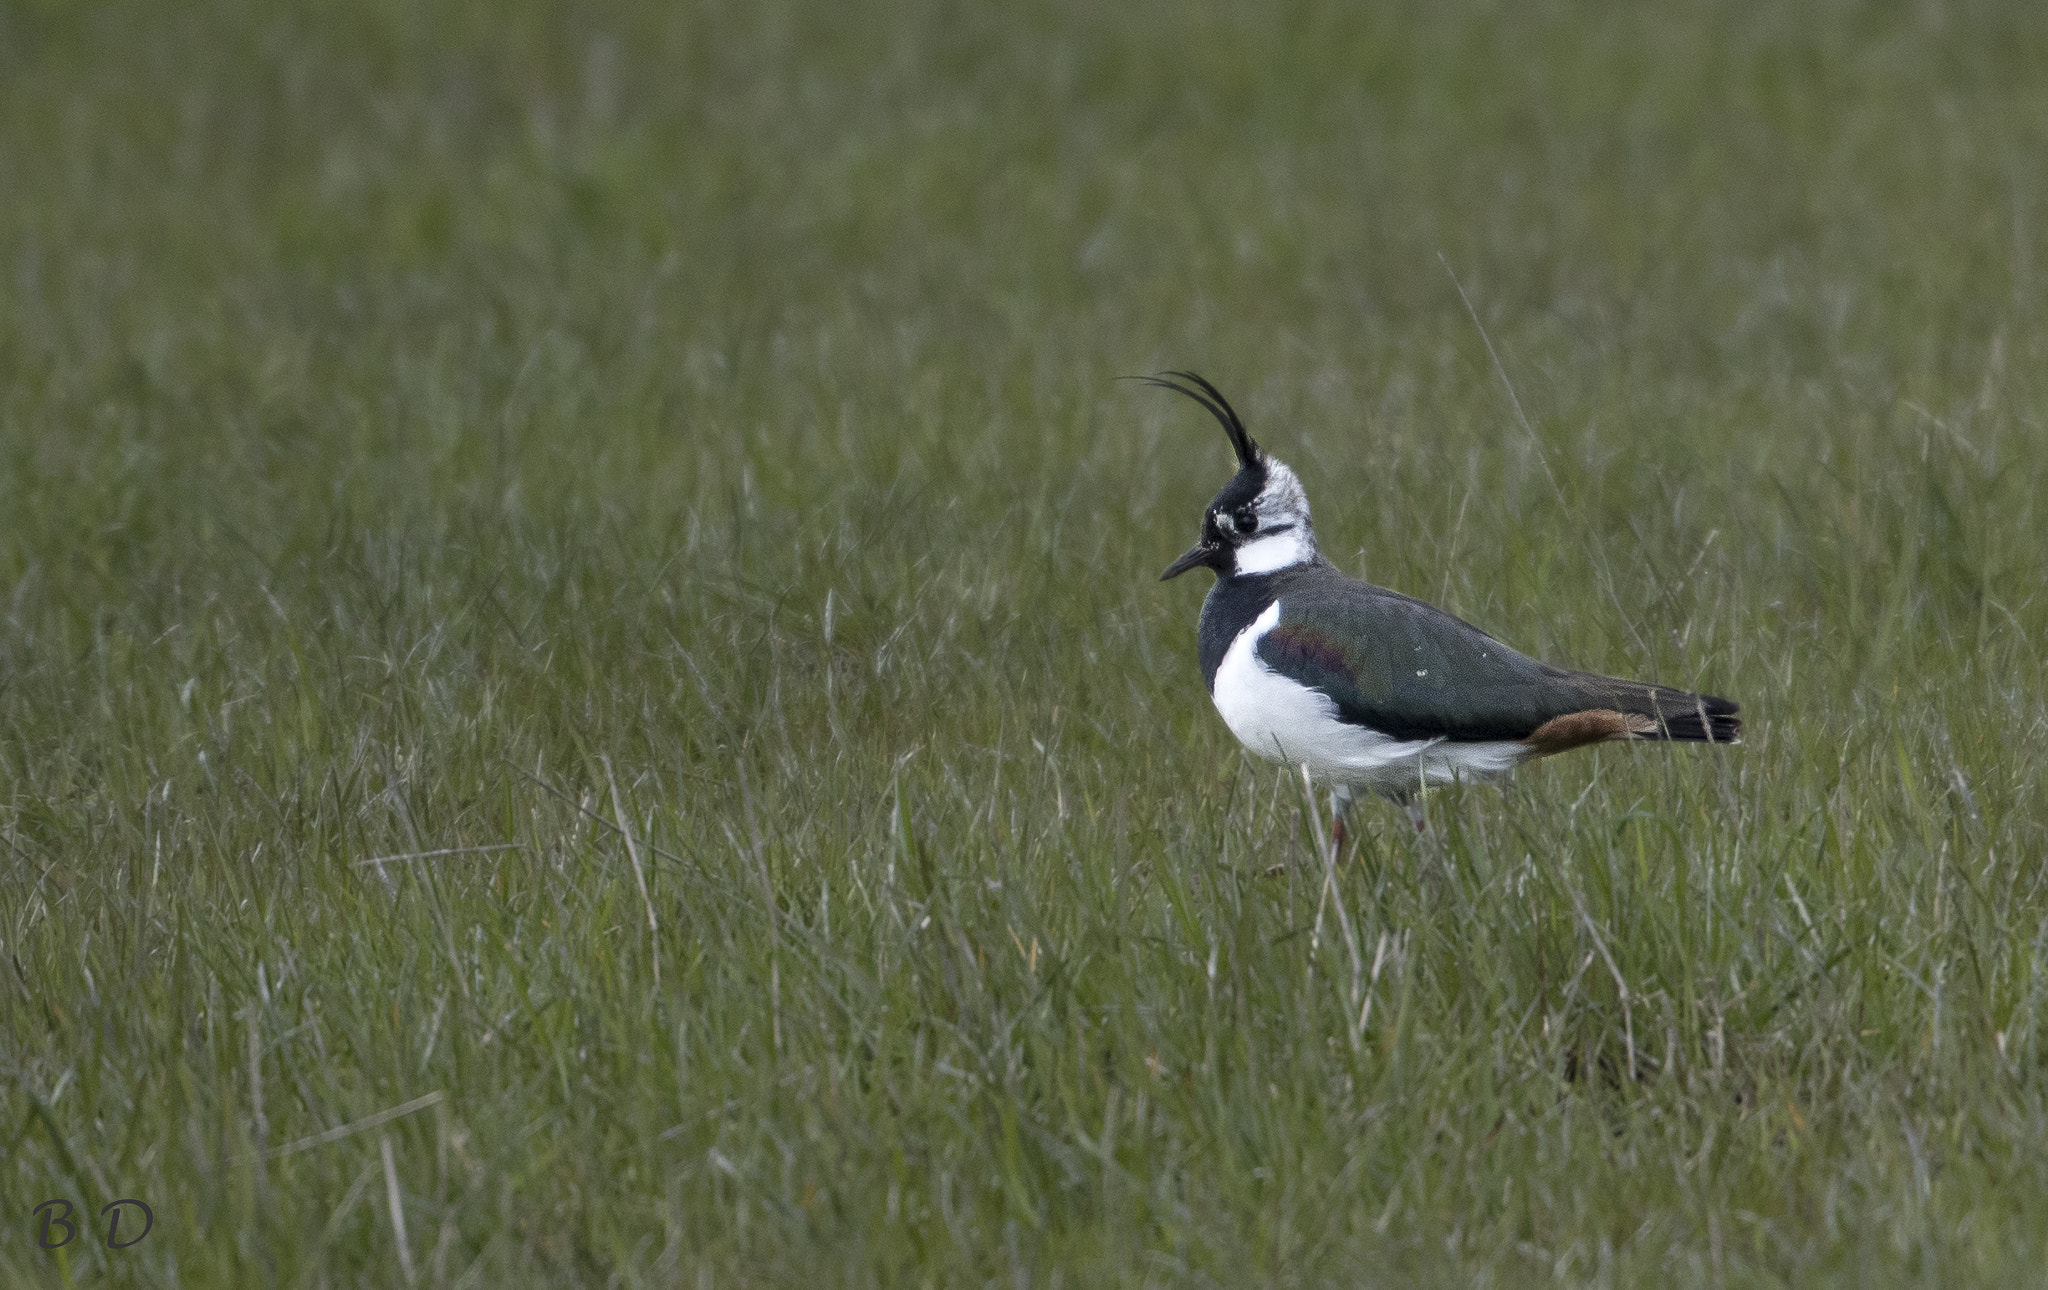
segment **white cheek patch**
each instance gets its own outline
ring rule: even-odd
[[[1246,543],[1234,550],[1234,571],[1241,575],[1268,573],[1310,561],[1315,556],[1315,548],[1300,524],[1284,530]]]

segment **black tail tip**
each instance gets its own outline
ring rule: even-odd
[[[1739,742],[1742,721],[1736,714],[1741,706],[1734,701],[1716,696],[1698,695],[1690,707],[1665,711],[1663,721],[1666,737],[1672,740],[1730,744]]]

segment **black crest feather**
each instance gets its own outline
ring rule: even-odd
[[[1260,465],[1263,454],[1228,401],[1208,380],[1191,371],[1169,371],[1155,376],[1127,378],[1176,392],[1199,403],[1223,426],[1243,469],[1255,469]],[[1165,378],[1179,378],[1191,383],[1196,389]]]

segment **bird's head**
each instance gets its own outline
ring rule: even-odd
[[[1215,387],[1194,372],[1181,371],[1137,379],[1181,394],[1203,405],[1225,429],[1237,456],[1240,469],[1211,502],[1204,515],[1200,540],[1167,568],[1160,577],[1168,580],[1197,567],[1210,567],[1221,577],[1267,573],[1313,560],[1317,552],[1307,499],[1296,474],[1253,442],[1237,414]]]

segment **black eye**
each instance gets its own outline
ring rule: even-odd
[[[1236,528],[1241,532],[1248,533],[1255,531],[1258,526],[1257,515],[1254,507],[1247,506],[1237,509],[1234,518]]]

